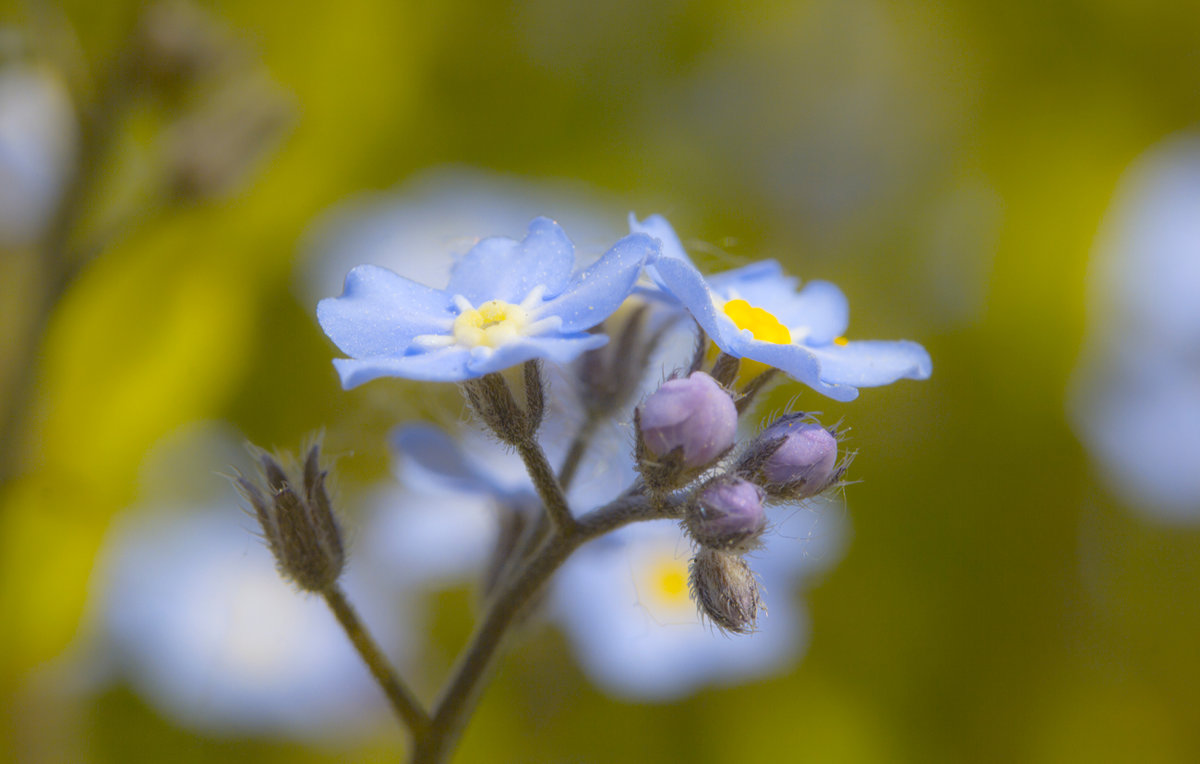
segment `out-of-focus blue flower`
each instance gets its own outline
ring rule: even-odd
[[[305,243],[299,287],[302,303],[311,304],[341,288],[347,271],[360,263],[371,263],[402,274],[415,281],[441,289],[448,283],[453,264],[485,235],[522,236],[532,218],[545,214],[570,232],[576,247],[577,265],[588,265],[624,233],[618,222],[624,205],[617,199],[608,199],[580,184],[529,179],[455,166],[432,169],[411,179],[395,190],[353,197],[335,206],[316,222]]]
[[[54,212],[75,153],[76,127],[69,94],[56,77],[32,67],[12,65],[0,70],[0,247],[27,245],[38,237]]]
[[[931,374],[931,358],[919,344],[909,341],[848,341],[843,335],[848,323],[848,304],[842,292],[830,282],[811,281],[799,292],[797,280],[785,274],[777,261],[768,260],[706,278],[692,264],[673,229],[663,217],[654,215],[641,222],[630,215],[631,231],[648,234],[661,242],[663,254],[646,268],[657,285],[680,302],[722,352],[775,367],[834,400],[849,401],[858,396],[858,387],[886,385],[902,378],[925,379]]]
[[[482,240],[455,264],[448,286],[438,291],[373,265],[358,266],[348,274],[342,296],[321,301],[317,316],[326,334],[352,359],[334,359],[346,389],[385,375],[430,381],[463,381],[540,357],[563,364],[607,341],[605,336],[585,332],[617,309],[631,290],[644,261],[659,249],[649,236],[634,234],[622,239],[593,265],[574,274],[574,246],[557,224],[545,218],[534,219],[523,241],[497,237]]]
[[[524,513],[538,510],[538,499],[519,459],[479,433],[471,433],[460,442],[432,425],[418,424],[398,428],[391,438],[398,457],[397,472],[402,486],[381,491],[370,503],[369,531],[362,540],[363,551],[388,570],[391,577],[402,586],[436,586],[468,580],[477,575],[488,562],[497,540],[501,509]]]
[[[766,548],[747,557],[768,593],[769,614],[761,615],[755,633],[731,638],[702,620],[688,592],[688,561],[692,548],[676,522],[666,520],[635,524],[580,549],[556,576],[552,595],[554,611],[571,638],[581,663],[593,681],[615,695],[640,700],[665,701],[680,697],[709,684],[733,684],[785,670],[801,657],[808,640],[808,621],[793,595],[797,581],[836,558],[842,536],[838,515],[819,507],[794,510],[764,537]]]
[[[185,726],[213,731],[336,737],[363,731],[363,724],[380,722],[387,711],[368,672],[323,601],[298,593],[280,578],[271,555],[231,498],[227,504],[164,508],[131,514],[115,527],[107,542],[98,580],[104,629],[121,671],[156,706]],[[387,625],[406,621],[394,612],[402,604],[389,598],[386,618],[381,617],[380,597],[351,571],[344,584],[380,639],[393,652],[399,636]]]
[[[1193,135],[1173,140],[1147,154],[1130,169],[1119,188],[1101,234],[1089,273],[1092,293],[1087,347],[1078,368],[1071,402],[1076,428],[1099,466],[1101,475],[1131,507],[1163,521],[1200,522],[1200,137]]]

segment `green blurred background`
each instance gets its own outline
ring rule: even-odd
[[[297,256],[313,219],[361,190],[385,190],[426,169],[450,163],[534,178],[576,180],[642,214],[664,212],[686,239],[710,242],[727,255],[698,257],[710,269],[763,256],[780,257],[797,276],[832,279],[850,295],[854,336],[919,339],[935,358],[932,380],[867,391],[852,405],[820,404],[830,421],[845,417],[859,452],[847,498],[853,536],[844,559],[810,589],[812,647],[791,674],[655,706],[613,701],[589,686],[553,630],[534,630],[508,652],[465,737],[459,761],[1200,761],[1200,547],[1197,530],[1149,524],[1109,496],[1068,426],[1064,403],[1085,330],[1085,277],[1093,241],[1120,175],[1141,152],[1200,119],[1200,12],[1192,2],[626,2],[299,2],[219,2],[204,6],[272,79],[290,113],[286,134],[226,193],[150,206],[111,238],[55,305],[37,357],[34,405],[20,432],[18,477],[4,486],[0,531],[0,734],[13,761],[388,761],[403,749],[399,734],[318,748],[268,740],[208,739],[172,725],[126,688],[84,694],[59,691],[45,674],[80,638],[91,567],[110,519],[134,500],[142,457],[157,440],[196,419],[227,419],[255,442],[291,446],[323,426],[351,485],[386,474],[386,427],[424,411],[420,388],[387,382],[344,394],[328,361],[335,353],[296,294]],[[126,46],[137,2],[1,5],[0,25],[20,30],[72,29],[78,41],[49,56],[100,73]],[[96,200],[135,196],[154,132],[175,106],[165,101],[133,106],[119,124]],[[21,259],[12,257],[3,279],[7,379],[24,323]],[[450,655],[471,627],[465,592],[445,594],[434,639]]]

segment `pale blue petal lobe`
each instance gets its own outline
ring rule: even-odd
[[[629,223],[631,232],[646,234],[661,241],[661,257],[682,260],[687,263],[691,262],[678,237],[670,224],[660,215],[652,215],[644,220],[639,222],[634,214],[630,212]]]
[[[779,370],[826,396],[839,401],[851,401],[859,395],[857,389],[851,385],[841,384],[839,380],[829,380],[823,377],[821,365],[812,348],[803,345],[791,344],[779,344],[756,341],[744,342],[740,349],[742,357],[761,362]]]
[[[564,293],[542,305],[538,310],[540,316],[558,316],[562,318],[561,332],[574,332],[590,328],[600,323],[617,310],[631,292],[645,261],[657,254],[659,247],[655,240],[643,234],[633,234],[623,238],[596,262],[575,276]]]
[[[466,369],[471,354],[463,348],[452,347],[429,352],[397,357],[381,356],[356,359],[334,359],[334,364],[341,377],[343,388],[349,389],[381,377],[390,376],[425,381],[460,381],[477,375],[471,373]]]
[[[502,370],[529,360],[540,358],[559,364],[569,363],[585,352],[605,345],[608,341],[607,335],[579,332],[572,335],[524,339],[504,345],[488,353],[476,352],[471,358],[467,368],[467,374],[463,379]]]
[[[414,337],[421,334],[445,332],[453,318],[449,298],[441,292],[404,278],[386,269],[370,265],[362,265],[350,270],[341,296],[320,301],[317,308],[318,321],[325,332],[342,351],[350,355],[382,355],[403,353]]]
[[[466,492],[490,494],[505,493],[506,489],[498,491],[495,480],[486,472],[472,465],[458,443],[441,429],[427,424],[414,424],[399,428],[392,433],[391,440],[401,454],[447,488]]]
[[[535,286],[544,286],[547,296],[556,296],[567,286],[574,263],[574,246],[558,224],[546,218],[537,218],[531,222],[526,237],[520,242],[502,237],[483,239],[455,264],[447,290],[450,295],[463,295],[475,305],[491,300],[520,303]]]
[[[753,263],[740,268],[722,272],[708,277],[710,288],[725,299],[731,299],[736,296],[746,300],[755,306],[766,307],[769,302],[776,303],[794,297],[797,279],[787,275],[777,261],[770,259]]]
[[[711,293],[703,277],[690,262],[673,258],[661,257],[650,268],[656,270],[662,286],[684,306],[705,332],[724,349],[729,350],[722,341],[732,327],[731,322],[719,320],[712,299]]]
[[[921,345],[910,341],[856,341],[843,346],[829,345],[809,349],[820,363],[822,380],[828,383],[865,387],[885,385],[903,378],[914,379],[924,379],[930,376],[932,369],[930,356]]]
[[[803,289],[775,314],[783,324],[793,330],[806,328],[807,332],[802,341],[817,346],[828,344],[846,332],[849,319],[848,301],[842,291],[835,285],[826,281],[813,280],[807,283]]]

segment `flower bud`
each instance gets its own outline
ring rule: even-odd
[[[639,424],[641,437],[650,456],[662,458],[679,449],[683,467],[696,468],[708,465],[732,446],[736,432],[737,414],[732,398],[713,378],[702,372],[694,372],[688,378],[669,380],[647,398],[639,409]]]
[[[701,548],[689,567],[691,593],[701,612],[720,628],[731,633],[746,634],[755,631],[758,612],[766,609],[762,606],[758,581],[744,558],[711,549]]]
[[[280,461],[292,461],[287,454],[281,459],[256,449],[261,474],[259,484],[239,474],[234,479],[235,487],[253,507],[267,543],[275,558],[280,574],[304,590],[319,592],[325,591],[336,582],[344,567],[345,557],[340,531],[333,513],[326,485],[327,471],[320,468],[319,445],[313,444],[300,471],[300,480],[289,474]]]
[[[685,520],[688,532],[701,546],[713,549],[743,553],[754,548],[759,537],[766,527],[767,519],[763,504],[764,493],[757,485],[737,477],[720,479],[701,490],[692,505],[688,507]]]
[[[772,495],[784,495],[792,499],[806,498],[817,494],[830,486],[837,478],[838,442],[834,434],[800,414],[791,414],[780,418],[760,434],[739,465],[738,473],[762,483]]]

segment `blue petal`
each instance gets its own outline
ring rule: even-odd
[[[362,265],[351,270],[346,278],[343,294],[339,297],[320,300],[317,309],[318,321],[325,332],[342,351],[353,356],[402,355],[416,335],[447,332],[452,315],[450,300],[445,294],[402,277],[389,270],[371,265]]]
[[[794,297],[797,279],[785,274],[780,264],[772,259],[751,263],[746,266],[709,276],[708,281],[710,288],[727,300],[739,297],[758,307],[767,307],[767,303],[778,304],[783,300]]]
[[[752,340],[747,341],[743,338],[738,344],[739,352],[733,354],[749,359],[755,360],[776,368],[824,395],[838,401],[852,401],[858,396],[857,388],[847,384],[841,384],[841,380],[830,380],[824,376],[821,364],[813,349],[803,345],[770,343]]]
[[[691,264],[691,262],[678,237],[669,223],[660,215],[653,215],[639,222],[634,214],[630,212],[629,219],[631,233],[643,233],[661,241],[661,257],[679,259]]]
[[[356,359],[334,359],[334,364],[341,377],[343,388],[349,389],[381,377],[400,377],[424,381],[460,381],[480,375],[468,371],[467,364],[470,358],[470,352],[460,347],[451,347],[429,352],[397,357],[393,356],[379,356]]]
[[[541,216],[531,222],[526,236],[520,243],[502,236],[483,239],[455,264],[446,291],[449,295],[463,295],[475,306],[490,300],[499,300],[511,303],[520,303],[536,285],[545,286],[547,297],[557,296],[567,286],[574,264],[574,246],[558,224]]]
[[[712,295],[703,277],[690,262],[681,259],[662,257],[657,260],[652,268],[656,270],[662,286],[684,306],[705,332],[712,339],[724,350],[730,350],[729,341],[736,333],[736,329],[728,319],[719,319],[712,300]]]
[[[910,341],[857,341],[844,346],[832,345],[809,348],[821,365],[820,378],[827,383],[865,387],[889,384],[901,378],[924,379],[930,376],[932,368],[930,356],[921,345]]]
[[[830,282],[817,280],[808,282],[798,295],[794,295],[785,305],[772,312],[792,331],[808,329],[803,337],[792,337],[796,341],[814,345],[824,345],[844,334],[848,325],[848,301],[840,289]]]
[[[442,487],[469,493],[479,493],[491,495],[508,493],[508,487],[499,485],[490,474],[472,464],[456,441],[439,428],[423,424],[400,427],[392,433],[391,441],[400,453],[435,479]]]
[[[483,348],[476,348],[468,364],[469,376],[474,377],[502,370],[529,360],[540,358],[560,364],[567,364],[583,353],[602,346],[608,342],[607,335],[579,332],[570,335],[538,338],[528,338],[506,344],[489,352],[480,352]]]
[[[538,308],[538,316],[560,316],[563,320],[560,332],[576,332],[597,325],[618,309],[631,292],[644,262],[659,251],[658,243],[647,235],[633,234],[621,239],[595,263],[575,276],[564,293]]]

